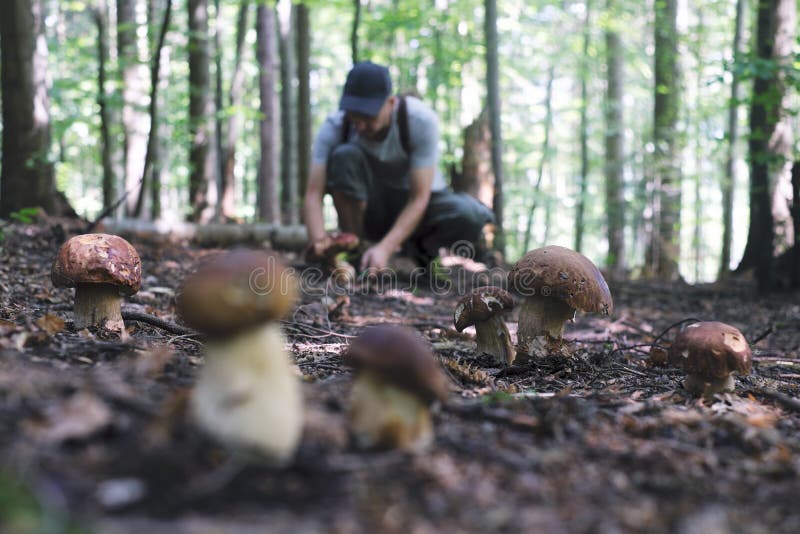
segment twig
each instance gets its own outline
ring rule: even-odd
[[[754,345],[768,336],[774,332],[774,330],[773,325],[770,325],[766,330],[759,335],[752,339],[750,343],[752,345]]]
[[[171,333],[183,336],[199,336],[199,333],[191,329],[146,313],[134,311],[130,311],[122,310],[122,319],[127,321],[131,320],[146,323]]]
[[[800,412],[800,400],[785,394],[773,388],[750,387],[750,391],[754,393],[763,395],[776,401],[782,406],[793,411]]]

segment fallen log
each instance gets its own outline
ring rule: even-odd
[[[200,246],[228,246],[240,244],[258,245],[283,250],[301,250],[308,244],[306,228],[301,225],[293,225],[285,226],[266,223],[232,224],[213,223],[203,224],[183,222],[154,221],[135,219],[105,219],[97,226],[97,231],[119,235],[134,240],[147,240],[179,242],[188,241]]]

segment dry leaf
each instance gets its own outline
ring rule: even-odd
[[[89,393],[81,392],[73,395],[64,401],[49,407],[43,422],[29,424],[28,428],[40,439],[47,442],[58,444],[68,440],[81,440],[86,439],[109,426],[112,422],[112,412],[105,403],[97,396]]]
[[[65,328],[65,321],[61,318],[55,315],[47,314],[37,319],[35,324],[50,335],[60,332]]]

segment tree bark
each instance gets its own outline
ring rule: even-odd
[[[765,290],[773,284],[773,259],[775,239],[775,221],[772,209],[772,183],[780,183],[782,174],[789,163],[785,154],[787,138],[791,134],[786,123],[785,96],[785,74],[782,70],[789,58],[786,54],[794,38],[796,19],[796,8],[793,0],[759,0],[756,27],[756,58],[768,62],[772,67],[771,76],[755,76],[749,116],[750,132],[748,143],[750,155],[750,223],[744,255],[736,271],[740,272],[754,268],[759,286]]]
[[[40,0],[12,0],[5,2],[0,20],[0,47],[2,51],[2,172],[0,176],[0,216],[7,216],[24,208],[41,207],[52,214],[56,206],[54,202],[55,190],[53,165],[49,157],[51,145],[51,130],[49,108],[47,62],[47,48],[45,37],[43,4]]]
[[[358,29],[360,24],[361,12],[361,0],[353,0],[354,4],[354,13],[353,22],[351,30],[351,59],[353,64],[355,64],[359,61],[358,46]]]
[[[235,202],[235,182],[236,145],[239,136],[241,117],[237,109],[241,106],[244,79],[242,65],[244,44],[248,26],[249,1],[241,0],[237,22],[235,56],[229,98],[229,105],[231,109],[227,122],[227,135],[225,143],[223,160],[224,164],[221,185],[221,212],[224,219],[229,220],[234,218],[236,209]]]
[[[733,193],[737,178],[736,166],[737,152],[736,148],[739,140],[738,127],[738,117],[740,93],[740,81],[739,66],[742,60],[741,55],[741,48],[743,39],[745,10],[748,4],[745,0],[737,0],[732,51],[732,74],[730,102],[728,106],[727,131],[728,142],[725,166],[725,175],[722,181],[722,195],[723,225],[722,244],[718,277],[723,278],[727,277],[730,271],[732,235],[733,231]]]
[[[97,99],[99,110],[101,141],[101,159],[103,172],[102,185],[103,208],[107,209],[114,203],[116,195],[116,187],[113,160],[113,142],[111,132],[111,115],[108,104],[109,96],[106,90],[106,86],[109,52],[108,6],[105,0],[98,0],[94,10],[94,16],[98,34],[97,48],[98,60],[98,94]]]
[[[679,160],[680,153],[678,123],[680,104],[680,87],[678,63],[677,0],[655,0],[655,39],[654,135],[653,188],[654,198],[652,231],[647,256],[647,274],[658,279],[675,280],[679,278],[678,265],[681,250],[680,243],[681,175]]]
[[[589,164],[588,130],[589,126],[588,114],[589,100],[588,90],[589,62],[591,7],[591,0],[586,0],[585,5],[586,10],[583,31],[583,49],[579,67],[580,89],[580,171],[577,204],[576,202],[574,248],[578,252],[582,252],[588,184]]]
[[[210,62],[208,42],[208,0],[189,0],[188,4],[190,33],[188,45],[189,57],[189,84],[190,88],[189,107],[189,126],[191,142],[189,161],[190,165],[189,192],[192,212],[190,216],[191,220],[199,222],[208,222],[214,217],[217,199],[215,159],[213,124],[213,101],[210,97]]]
[[[273,9],[265,5],[259,5],[257,11],[257,58],[259,66],[260,111],[262,116],[260,123],[260,159],[258,171],[258,212],[260,219],[268,223],[278,223],[280,213],[277,192],[278,166],[277,127],[276,57],[275,15]]]
[[[608,248],[607,265],[610,277],[615,280],[624,277],[626,266],[626,254],[624,233],[625,229],[624,166],[625,157],[624,142],[623,92],[624,80],[622,49],[618,28],[611,21],[605,31],[607,80],[604,111],[605,119],[605,164],[604,168],[607,222],[607,232]],[[607,10],[613,15],[616,3],[612,0],[607,1]]]
[[[286,224],[293,224],[299,221],[299,208],[296,173],[296,126],[294,110],[294,53],[292,28],[294,15],[291,0],[279,0],[279,26],[280,30],[279,41],[281,88],[280,96],[281,168],[280,166],[281,184],[282,221]]]
[[[143,110],[147,105],[147,91],[145,85],[147,78],[147,68],[140,58],[139,41],[137,35],[138,24],[136,18],[137,0],[117,0],[117,49],[122,97],[122,123],[124,138],[124,148],[123,159],[124,174],[123,181],[126,194],[125,203],[125,214],[130,215],[134,214],[141,186],[147,142],[148,116]]]
[[[485,108],[473,122],[464,129],[463,153],[460,174],[454,173],[452,180],[452,186],[455,191],[465,192],[476,198],[491,208],[494,200],[494,177],[491,164],[491,137],[488,112]]]
[[[309,9],[305,3],[297,3],[296,8],[296,35],[297,81],[298,85],[297,94],[297,166],[298,188],[300,198],[306,189],[308,176],[310,169],[312,134],[311,127],[310,68],[310,32]],[[302,217],[302,209],[299,213]]]
[[[503,148],[501,132],[501,107],[499,83],[498,41],[497,26],[497,13],[496,0],[485,0],[484,5],[485,10],[484,25],[486,48],[487,90],[487,106],[491,134],[492,160],[492,167],[495,180],[494,187],[493,208],[495,219],[495,231],[493,248],[503,256],[505,252],[505,239],[503,221],[504,214],[503,177],[503,165],[502,158]]]

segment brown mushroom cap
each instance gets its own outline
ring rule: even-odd
[[[459,301],[454,314],[454,322],[456,329],[460,332],[470,325],[487,320],[500,313],[513,309],[513,300],[511,295],[504,289],[492,286],[475,288],[471,293],[466,295]]]
[[[388,382],[415,393],[427,403],[437,399],[444,402],[449,394],[446,379],[433,354],[431,347],[414,331],[407,328],[394,325],[380,325],[368,328],[351,343],[345,355],[345,360],[357,369],[371,371]]]
[[[509,286],[524,296],[538,296],[558,298],[566,303],[570,308],[586,312],[594,312],[610,315],[613,310],[613,301],[607,284],[601,273],[591,261],[582,254],[560,246],[547,246],[527,252],[513,267],[508,274]]]
[[[274,252],[239,249],[219,254],[202,263],[195,271],[185,279],[177,296],[177,305],[179,313],[187,325],[213,337],[225,337],[257,325],[279,319],[288,313],[297,297],[297,282],[295,277]]]
[[[141,262],[137,252],[129,242],[118,236],[99,233],[78,235],[71,238],[60,247],[51,269],[51,280],[55,287],[74,287],[81,284],[107,284],[117,286],[121,294],[130,295],[135,294],[141,287]]]
[[[749,374],[751,370],[751,350],[743,334],[736,328],[727,324],[719,322],[700,322],[689,325],[677,335],[669,350],[669,362],[672,366],[681,368],[689,374],[709,378],[723,378],[735,371],[743,375]]]

